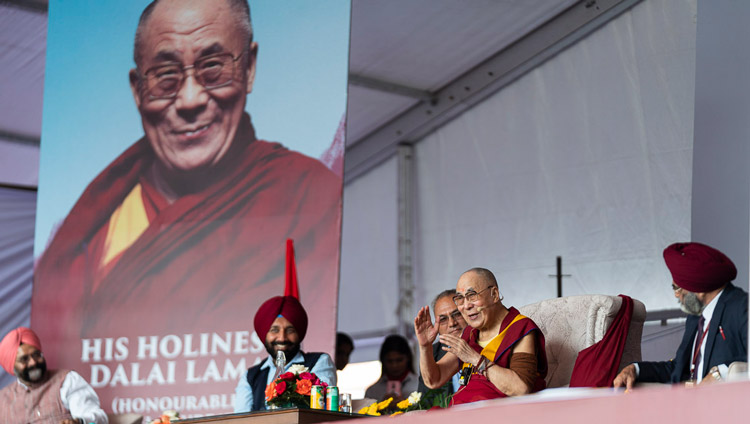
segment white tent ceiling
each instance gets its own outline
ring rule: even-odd
[[[428,97],[551,18],[575,2],[575,0],[479,0],[468,2],[461,0],[413,0],[405,2],[400,0],[370,1],[355,0],[352,9],[352,29],[350,63],[350,74],[355,77],[355,85],[350,85],[348,144],[354,144],[389,120],[421,101],[419,94]],[[388,93],[365,87],[362,78],[414,90]]]
[[[411,0],[407,2],[392,0],[379,1],[353,0],[347,135],[346,177],[347,183],[395,155],[395,147],[401,143],[412,144],[449,122],[459,114],[481,101],[640,1],[636,0],[599,0],[595,1],[547,0],[466,1],[454,0]]]

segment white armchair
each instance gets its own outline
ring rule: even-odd
[[[581,295],[545,300],[518,308],[522,314],[534,320],[545,335],[547,360],[548,360],[547,387],[563,387],[569,385],[574,365],[579,352],[601,340],[614,319],[623,300],[618,296],[600,295]],[[633,298],[633,313],[622,358],[619,369],[632,362],[641,360],[641,338],[646,312],[644,304]]]
[[[748,379],[748,362],[741,362],[737,361],[732,363],[728,367],[728,374],[727,381],[743,381]]]

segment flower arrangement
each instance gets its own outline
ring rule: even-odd
[[[280,408],[281,407],[288,407],[309,408],[311,389],[313,385],[320,385],[327,388],[327,384],[319,379],[314,373],[310,373],[307,367],[299,364],[295,364],[290,366],[289,370],[281,375],[267,386],[265,392],[265,399],[269,406]]]
[[[150,424],[170,424],[171,420],[177,420],[180,418],[178,412],[174,410],[169,410],[162,412],[162,415],[158,418],[150,422]]]
[[[392,416],[402,414],[409,411],[423,409],[421,404],[422,394],[419,392],[412,392],[407,399],[402,400],[396,404],[397,410],[391,414]]]
[[[384,414],[397,415],[416,410],[424,410],[436,407],[441,408],[445,408],[449,406],[451,396],[441,389],[433,389],[427,391],[424,397],[420,392],[412,392],[408,398],[396,403],[394,408],[392,404],[393,398],[389,398],[383,401],[374,403],[359,410],[358,413],[366,415],[377,416]]]
[[[374,403],[368,406],[366,406],[359,410],[358,413],[361,414],[373,416],[380,416],[382,412],[386,410],[390,405],[393,400],[392,397],[382,401]]]

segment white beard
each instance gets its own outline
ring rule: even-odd
[[[39,369],[34,369],[29,372],[29,378],[31,382],[35,382],[40,380],[42,378],[43,374],[43,370]]]
[[[688,292],[683,297],[683,301],[678,301],[680,305],[680,309],[684,312],[691,315],[701,315],[702,311],[705,309],[705,305],[700,301],[694,293]]]

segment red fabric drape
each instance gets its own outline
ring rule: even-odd
[[[292,239],[287,239],[286,244],[285,288],[284,292],[284,296],[291,296],[299,300],[300,300],[297,274],[295,262],[294,245]]]
[[[570,387],[611,387],[614,379],[617,374],[620,361],[621,361],[633,311],[633,302],[630,297],[621,294],[622,304],[617,314],[602,340],[579,352],[571,377]]]

